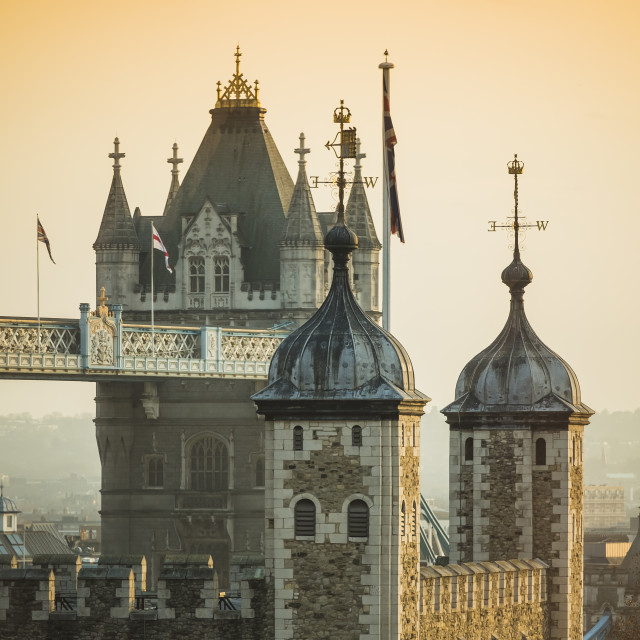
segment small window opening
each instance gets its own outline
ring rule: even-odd
[[[362,428],[358,425],[354,425],[352,429],[352,446],[360,447],[362,444]]]
[[[361,500],[353,500],[348,507],[348,537],[354,537],[367,538],[369,531],[369,509],[367,504]]]
[[[546,465],[546,440],[543,438],[538,438],[536,441],[536,465]]]
[[[472,461],[473,459],[473,439],[472,437],[468,437],[465,441],[465,461]]]
[[[296,503],[294,513],[294,524],[295,536],[315,536],[316,514],[316,508],[314,503],[310,500],[306,499],[302,499]]]
[[[293,447],[294,451],[303,451],[303,428],[299,425],[294,427],[293,434]]]

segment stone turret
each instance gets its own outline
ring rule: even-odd
[[[133,295],[134,288],[138,281],[138,270],[140,243],[133,222],[122,181],[120,159],[126,155],[119,151],[119,138],[114,139],[114,152],[108,155],[114,159],[112,182],[97,238],[93,246],[96,254],[96,296],[103,286],[119,304],[129,304]]]
[[[324,296],[323,284],[324,278],[324,253],[322,233],[308,182],[305,155],[311,151],[304,146],[305,135],[300,133],[300,147],[294,150],[300,157],[298,163],[299,167],[298,174],[288,213],[287,222],[280,245],[280,286],[283,296],[285,309],[319,308]]]
[[[513,261],[502,273],[502,281],[509,287],[511,298],[509,317],[500,335],[464,367],[457,382],[454,402],[442,410],[450,426],[450,533],[452,562],[494,561],[500,558],[539,558],[551,565],[548,572],[552,638],[578,640],[582,638],[583,474],[583,430],[593,412],[582,401],[577,377],[569,365],[541,341],[526,318],[523,299],[524,289],[532,280],[532,273],[521,261],[518,243],[517,176],[523,169],[517,158],[508,168],[516,175],[515,246]]]
[[[382,246],[377,236],[366,194],[366,180],[372,181],[372,178],[363,178],[361,160],[367,156],[360,149],[360,139],[356,141],[356,159],[354,170],[353,184],[346,207],[346,216],[359,241],[358,250],[353,257],[353,272],[352,276],[354,293],[358,303],[374,317],[379,316],[380,307],[379,302],[379,254]]]
[[[275,639],[316,637],[320,627],[324,636],[340,640],[356,637],[409,639],[419,636],[419,425],[427,397],[415,389],[411,359],[397,340],[372,321],[358,304],[350,287],[348,263],[352,252],[358,245],[358,237],[345,224],[341,193],[337,224],[325,235],[325,246],[334,260],[334,278],[325,302],[312,318],[283,341],[271,361],[267,387],[253,396],[260,414],[265,415],[266,509],[265,569],[275,587],[274,609]]]

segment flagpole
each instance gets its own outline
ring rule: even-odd
[[[391,228],[389,194],[389,177],[384,114],[384,85],[390,93],[390,77],[389,70],[394,68],[394,64],[389,62],[385,59],[379,66],[383,74],[383,94],[382,117],[382,139],[383,161],[383,280],[383,298],[382,319],[383,327],[386,331],[390,331],[390,261],[391,239]],[[388,56],[385,51],[385,58]]]
[[[40,243],[39,238],[38,227],[39,223],[38,216],[36,213],[37,217],[37,224],[36,243],[37,265],[37,336],[38,354],[41,350],[41,342],[40,338],[41,330],[40,311],[39,278],[39,245]]]
[[[155,252],[154,243],[154,226],[152,221],[151,226],[151,317],[152,339],[152,352],[155,356],[155,339],[154,316],[154,250]]]

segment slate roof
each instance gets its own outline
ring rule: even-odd
[[[285,231],[282,238],[282,245],[308,245],[323,246],[323,235],[317,215],[306,172],[306,161],[300,159],[298,174],[289,208]],[[303,147],[304,137],[301,133],[301,150]]]
[[[353,185],[349,195],[345,211],[350,226],[357,235],[359,242],[359,248],[373,248],[380,249],[382,246],[377,236],[370,210],[366,194],[366,190],[362,175],[362,169],[359,160],[357,160],[354,169]]]
[[[119,158],[116,158],[114,164],[114,173],[98,235],[93,246],[94,250],[108,248],[130,248],[139,249],[139,241],[133,223],[122,181],[120,171]],[[116,137],[116,150],[119,142]],[[120,157],[125,154],[116,154]]]
[[[278,415],[290,414],[303,415],[305,406],[312,407],[312,411],[319,415],[343,414],[354,411],[362,417],[367,411],[378,412],[384,403],[389,406],[405,402],[413,403],[419,413],[429,399],[415,388],[413,367],[406,351],[396,339],[370,319],[357,303],[349,284],[348,265],[349,256],[358,245],[358,238],[344,223],[338,222],[325,236],[325,247],[333,254],[334,274],[331,288],[322,306],[304,325],[285,338],[276,351],[271,361],[267,386],[251,398],[257,403],[259,412],[268,415],[275,409]]]
[[[511,295],[510,313],[503,329],[494,342],[472,359],[462,370],[456,386],[455,401],[442,410],[445,415],[467,413],[498,412],[555,412],[592,415],[593,411],[582,403],[578,379],[571,367],[558,355],[546,346],[533,330],[525,315],[523,297],[525,288],[532,280],[532,273],[520,260],[518,253],[502,274],[502,280],[509,287]]]
[[[157,227],[170,255],[178,256],[177,248],[182,235],[182,219],[184,215],[192,216],[198,213],[208,198],[218,211],[220,205],[226,206],[228,211],[241,214],[238,221],[239,233],[246,243],[241,255],[247,281],[278,281],[280,273],[279,247],[293,191],[293,182],[288,172],[264,121],[265,108],[252,107],[219,107],[211,110],[212,121],[186,174],[163,219],[158,222]],[[161,276],[166,280],[170,277],[168,273]]]

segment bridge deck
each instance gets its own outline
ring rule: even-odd
[[[75,380],[94,381],[112,378],[164,377],[168,376],[266,379],[268,374],[269,362],[278,345],[287,334],[282,331],[237,329],[213,327],[156,326],[122,323],[119,305],[113,305],[114,313],[98,315],[89,313],[87,305],[81,305],[81,316],[79,320],[50,318],[42,319],[9,317],[0,319],[0,378]]]

